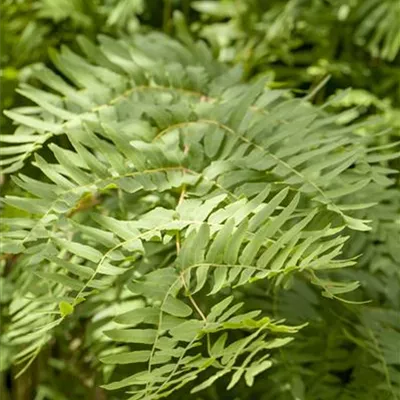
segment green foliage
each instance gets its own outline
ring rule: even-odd
[[[37,62],[48,62],[48,48],[57,47],[61,44],[75,45],[76,33],[83,33],[87,36],[93,38],[99,31],[114,34],[118,32],[127,32],[131,33],[137,30],[139,23],[137,15],[143,13],[144,5],[142,0],[70,0],[5,0],[1,5],[2,22],[1,27],[1,77],[2,89],[1,109],[8,108],[24,100],[14,93],[19,81],[27,81],[31,76],[31,65]],[[2,127],[8,129],[7,122],[1,116]]]
[[[229,398],[270,400],[400,399],[400,265],[398,242],[400,237],[399,142],[396,88],[388,99],[380,99],[374,83],[366,82],[362,89],[333,92],[341,87],[339,71],[329,83],[317,84],[328,71],[314,75],[313,53],[341,64],[344,60],[328,51],[328,40],[337,21],[347,21],[352,45],[390,65],[398,57],[397,26],[379,25],[375,32],[368,22],[376,13],[398,13],[396,1],[383,3],[274,1],[271,6],[255,1],[246,3],[198,1],[191,4],[201,16],[189,29],[212,43],[193,39],[181,13],[175,13],[173,22],[166,19],[174,8],[182,7],[189,18],[188,2],[165,2],[163,29],[169,33],[173,26],[176,37],[141,28],[125,15],[145,12],[140,2],[106,2],[90,14],[81,10],[93,3],[69,2],[65,7],[41,0],[36,16],[81,26],[85,33],[58,50],[50,50],[51,63],[30,66],[30,80],[20,83],[18,92],[27,104],[4,113],[17,127],[0,135],[4,188],[2,203],[2,348],[2,372],[17,363],[19,380],[38,369],[37,387],[23,398],[48,399],[82,398],[119,399],[223,399],[227,389]],[[287,85],[303,89],[306,82],[314,84],[309,91],[294,92],[282,87],[285,76],[276,60],[294,64]],[[298,49],[311,41],[305,68],[300,66]],[[95,41],[97,17],[107,24]],[[274,82],[262,66],[266,64],[281,82]],[[18,10],[12,21],[25,16]],[[319,37],[312,33],[320,29],[325,33]],[[243,65],[237,62],[250,52]],[[358,73],[351,68],[348,80]],[[135,34],[126,34],[134,24]]]

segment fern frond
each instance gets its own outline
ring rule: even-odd
[[[104,386],[111,390],[125,389],[132,399],[162,398],[188,383],[194,393],[229,375],[228,389],[233,389],[241,378],[251,387],[256,375],[283,362],[279,348],[289,345],[307,323],[285,323],[280,316],[255,306],[240,313],[242,292],[259,284],[268,293],[300,277],[307,287],[315,286],[330,300],[352,301],[344,297],[360,285],[356,280],[344,281],[341,270],[355,264],[354,255],[341,257],[349,232],[369,230],[364,212],[370,206],[361,193],[369,187],[390,184],[391,169],[382,169],[381,163],[398,156],[391,148],[371,147],[362,130],[366,125],[343,125],[340,115],[333,115],[303,99],[295,99],[287,92],[267,90],[263,79],[248,84],[240,83],[240,71],[227,69],[213,60],[208,49],[201,42],[187,47],[157,33],[119,41],[101,36],[99,48],[84,39],[79,40],[85,57],[64,49],[52,59],[64,78],[46,69],[37,70],[37,78],[51,89],[51,94],[25,85],[20,92],[36,104],[32,109],[7,112],[20,125],[14,136],[3,136],[6,172],[18,171],[32,154],[41,180],[21,173],[12,175],[15,184],[26,196],[8,195],[2,200],[7,207],[20,210],[20,216],[2,220],[6,228],[2,234],[5,253],[20,254],[14,268],[22,275],[10,309],[11,323],[5,338],[19,350],[15,358],[21,362],[33,360],[58,327],[81,312],[94,313],[98,301],[110,298],[119,305],[97,324],[94,333],[107,348],[99,346],[98,355],[109,366],[129,365],[130,371]]]

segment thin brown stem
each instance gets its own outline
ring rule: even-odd
[[[184,287],[186,291],[187,296],[195,309],[203,320],[205,322],[207,322],[207,319],[202,311],[195,301],[191,295],[188,287],[185,280],[184,275],[184,270],[180,275],[181,280]]]
[[[180,278],[185,289],[187,297],[188,297],[193,306],[196,310],[204,322],[208,322],[204,314],[191,295],[188,287],[185,280],[184,275],[184,271],[182,271],[181,275],[180,273]],[[185,195],[186,191],[186,187],[187,186],[183,185],[178,203],[179,206],[184,200]],[[178,256],[181,248],[180,240],[180,236],[179,231],[176,236],[176,248]]]

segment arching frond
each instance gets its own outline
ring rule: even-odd
[[[264,79],[247,84],[241,82],[240,70],[228,69],[214,61],[207,47],[200,42],[187,47],[160,34],[156,33],[120,41],[100,36],[99,47],[82,38],[80,43],[84,56],[65,49],[52,56],[60,75],[41,67],[35,75],[50,90],[46,92],[24,84],[20,92],[37,106],[7,113],[19,126],[15,134],[2,136],[5,171],[24,195],[7,195],[3,200],[6,208],[16,210],[17,217],[3,219],[3,252],[18,255],[12,278],[19,282],[10,307],[11,321],[5,337],[18,350],[15,360],[30,363],[58,328],[81,313],[92,316],[92,334],[100,343],[95,353],[116,373],[105,389],[126,391],[130,399],[157,399],[168,395],[188,384],[193,394],[221,379],[232,391],[242,379],[251,388],[257,375],[285,364],[281,350],[301,336],[308,318],[293,322],[283,303],[270,302],[271,293],[300,279],[307,289],[289,291],[295,299],[317,288],[326,299],[353,302],[347,295],[359,286],[357,279],[346,279],[343,269],[354,265],[357,254],[341,255],[349,235],[362,235],[370,229],[367,209],[373,205],[364,198],[368,189],[390,185],[393,171],[380,164],[399,155],[390,147],[371,147],[365,124],[344,124],[341,115],[329,114],[325,109],[311,104],[307,98],[295,99],[289,93],[266,89]],[[241,296],[250,288],[258,288],[268,299],[268,308],[249,305],[242,311]],[[16,172],[31,160],[40,178]],[[314,306],[304,301],[305,315],[313,318]],[[300,387],[303,377],[299,372],[291,383]],[[110,307],[99,311],[99,303]]]

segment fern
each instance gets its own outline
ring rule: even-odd
[[[229,69],[214,60],[205,44],[185,38],[186,46],[157,32],[118,40],[101,35],[98,46],[81,36],[79,42],[83,55],[65,48],[51,57],[60,74],[39,66],[34,75],[48,90],[22,85],[19,92],[33,102],[35,106],[6,112],[18,125],[15,135],[1,135],[4,172],[10,175],[22,194],[4,197],[5,211],[15,216],[3,218],[2,252],[17,256],[10,279],[17,283],[9,309],[11,319],[4,339],[13,346],[14,360],[29,366],[53,336],[56,330],[83,315],[90,319],[88,345],[108,370],[104,385],[107,390],[123,390],[129,399],[156,399],[176,394],[185,385],[195,394],[222,380],[228,389],[256,385],[255,376],[271,369],[272,398],[286,398],[280,375],[293,393],[304,399],[302,364],[293,359],[295,374],[288,378],[285,348],[306,345],[307,332],[322,347],[312,324],[318,316],[303,293],[328,304],[357,301],[350,293],[360,285],[346,267],[355,265],[356,252],[344,252],[346,240],[370,235],[368,211],[375,199],[366,199],[366,193],[391,184],[394,171],[380,164],[399,156],[392,146],[371,146],[371,138],[380,136],[368,123],[346,124],[342,115],[327,112],[328,104],[316,106],[309,102],[310,96],[296,99],[287,91],[268,89],[263,78],[244,84],[240,68]],[[307,312],[299,318],[288,315],[283,303],[292,295],[296,302],[303,299]],[[267,299],[267,306],[240,301],[248,290],[260,291]],[[327,371],[327,378],[308,386],[307,398],[318,398],[318,387],[332,386],[331,371]],[[36,166],[37,177],[23,173],[27,162]],[[396,383],[386,374],[393,398],[397,395]],[[372,349],[365,356],[380,358]]]
[[[396,22],[400,17],[400,7],[398,1],[389,1],[382,3],[374,1],[366,1],[355,13],[355,18],[361,22],[356,31],[355,36],[357,42],[363,45],[367,44],[367,47],[373,56],[379,56],[384,59],[394,60],[400,51],[400,31]]]

